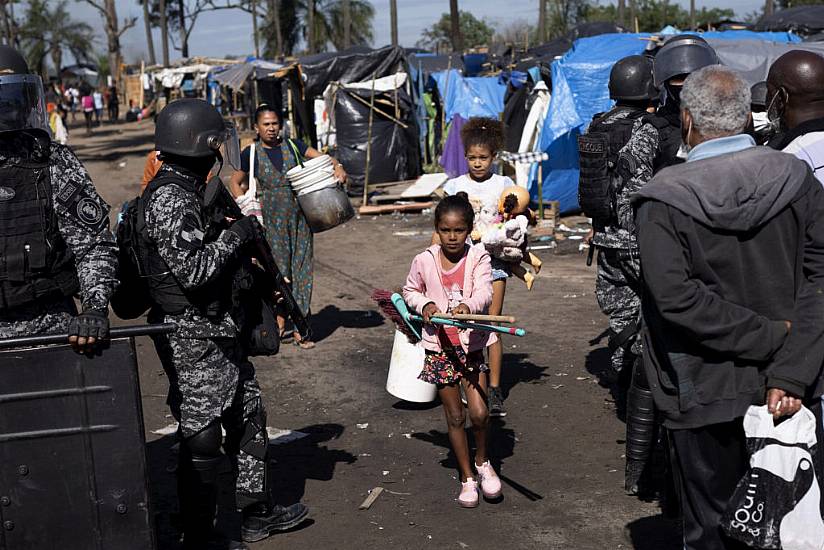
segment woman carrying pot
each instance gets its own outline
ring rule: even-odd
[[[257,197],[260,202],[262,221],[275,259],[282,273],[292,283],[292,292],[304,315],[309,317],[313,280],[313,236],[285,174],[299,163],[300,157],[311,159],[323,154],[300,141],[281,138],[281,116],[273,107],[263,104],[256,109],[254,128],[259,139],[241,152],[241,168],[232,175],[229,188],[236,199],[248,192],[250,170],[257,183]],[[313,348],[315,344],[295,331],[293,335],[294,344],[303,349]],[[333,158],[336,178],[343,183],[346,179],[346,174],[342,166]],[[279,314],[277,319],[282,338],[285,334],[285,318]],[[249,160],[254,155],[254,166]]]

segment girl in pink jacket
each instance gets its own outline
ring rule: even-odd
[[[479,504],[478,485],[486,499],[498,499],[501,495],[501,482],[488,460],[487,447],[489,415],[487,405],[487,370],[482,350],[498,340],[493,333],[458,329],[429,323],[430,318],[438,313],[485,313],[492,300],[491,259],[482,245],[470,246],[466,241],[474,222],[474,212],[465,194],[445,197],[435,209],[435,228],[441,241],[414,258],[402,295],[408,305],[423,316],[425,321],[421,343],[427,352],[420,379],[437,385],[447,421],[449,441],[458,461],[462,485],[458,500],[461,507],[472,508]],[[463,384],[476,443],[475,476],[471,467],[465,425],[465,412],[460,396],[459,384]]]

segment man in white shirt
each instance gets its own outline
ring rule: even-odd
[[[792,154],[809,164],[817,179],[824,184],[824,85],[824,57],[813,52],[801,50],[793,50],[779,57],[771,66],[767,82],[768,89],[767,96],[768,114],[771,120],[780,120],[781,132],[768,143],[770,147]]]

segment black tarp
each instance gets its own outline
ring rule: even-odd
[[[370,160],[370,184],[414,179],[421,174],[419,136],[414,103],[402,87],[397,93],[401,121],[406,124],[406,129],[380,113],[395,115],[394,106],[381,102],[376,104],[373,119]],[[358,90],[341,88],[337,92],[335,103],[334,118],[337,135],[337,158],[343,165],[348,175],[351,191],[356,192],[363,189],[365,174],[368,138],[369,106],[351,96],[356,95],[368,104],[371,94],[370,90]],[[383,100],[390,103],[394,102],[394,93],[376,94],[376,100]]]
[[[528,82],[515,89],[510,83],[505,98],[505,107],[502,115],[502,119],[505,129],[505,151],[518,151],[520,146],[520,142],[529,112],[527,105],[529,96],[533,86],[532,82]]]
[[[327,85],[332,82],[349,83],[359,82],[391,75],[401,71],[407,72],[406,67],[406,55],[403,48],[390,46],[375,50],[350,49],[336,54],[330,54],[299,60],[304,76],[304,88],[307,101],[322,95]]]
[[[824,30],[824,5],[806,5],[785,9],[777,12],[771,15],[765,15],[758,21],[754,27],[754,31],[792,31],[802,35],[809,35],[817,33]]]

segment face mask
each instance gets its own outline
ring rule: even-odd
[[[680,95],[682,90],[682,86],[674,86],[667,83],[665,87],[666,93],[666,98],[665,103],[668,104],[672,103],[675,107],[680,105]]]
[[[779,120],[771,120],[767,112],[752,112],[753,124],[753,129],[752,133],[757,143],[765,143],[771,139],[779,130]]]
[[[774,94],[765,112],[768,121],[775,134],[782,129],[781,119],[784,112],[779,108],[782,107],[777,100],[783,88]]]

